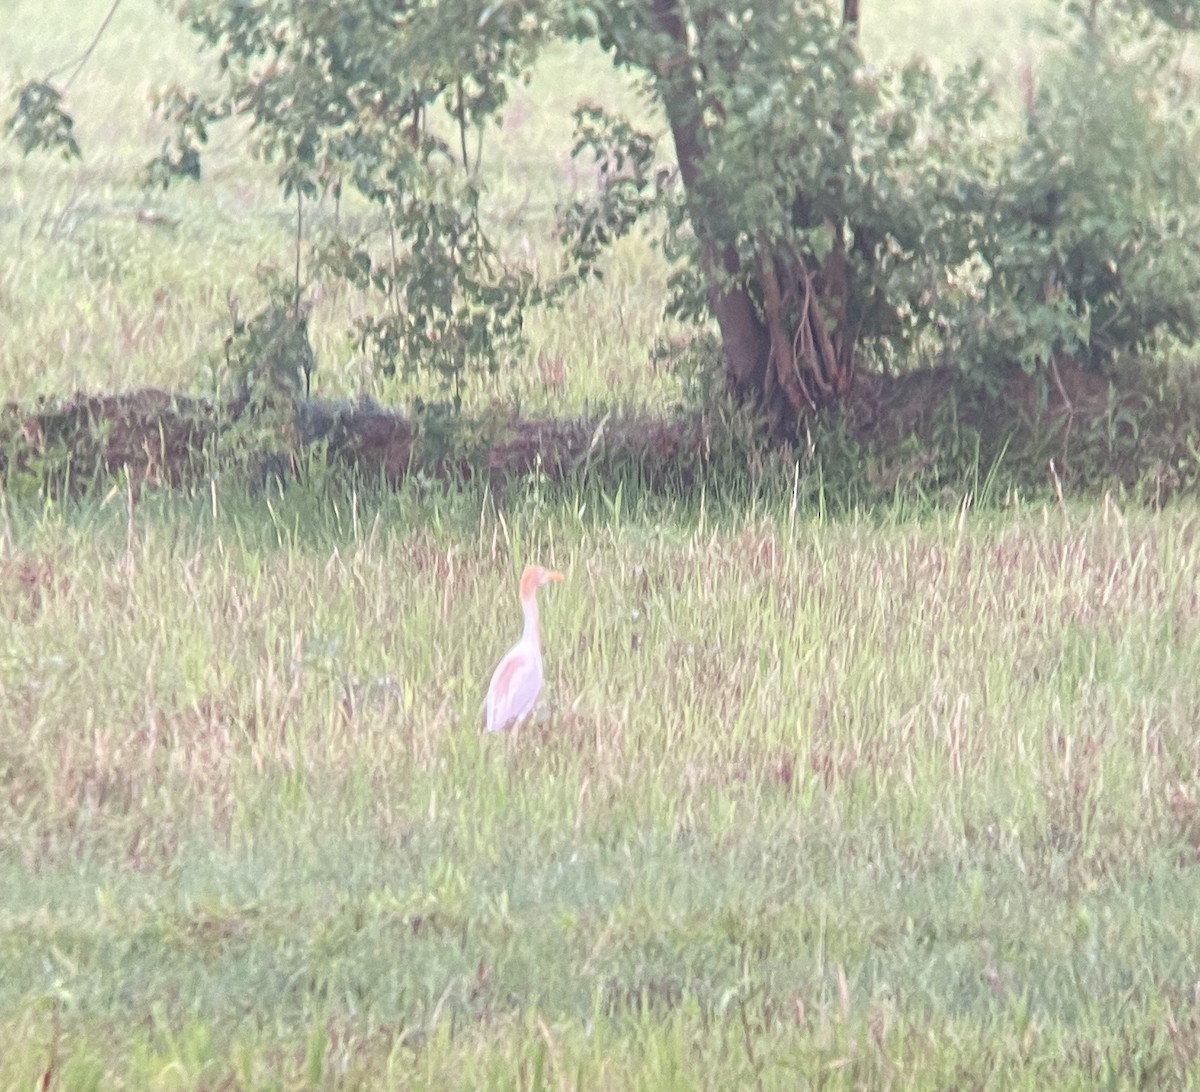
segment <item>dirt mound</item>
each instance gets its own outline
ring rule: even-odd
[[[587,467],[633,467],[647,484],[685,486],[701,477],[718,452],[737,449],[708,415],[696,412],[667,417],[609,414],[597,419],[458,418],[448,414],[411,417],[367,402],[301,402],[269,428],[244,402],[229,404],[152,388],[108,395],[78,395],[64,401],[43,400],[29,407],[9,402],[0,412],[0,475],[11,484],[23,478],[58,493],[78,494],[105,478],[126,475],[132,486],[182,487],[234,462],[248,469],[251,484],[297,476],[306,449],[318,444],[329,466],[394,487],[414,471],[441,480],[486,478],[495,488],[533,473],[558,482]],[[1067,359],[1039,377],[1014,369],[985,386],[949,366],[901,375],[862,374],[840,408],[845,431],[864,453],[873,453],[884,469],[876,476],[886,484],[913,464],[925,471],[938,464],[947,420],[984,438],[978,450],[982,459],[1017,452],[1044,479],[1048,454],[1058,462],[1056,473],[1069,474],[1072,461],[1084,476],[1109,473],[1103,451],[1078,439],[1108,431],[1106,443],[1112,454],[1112,422],[1119,417],[1174,421],[1177,427],[1133,428],[1114,478],[1135,480],[1149,463],[1171,467],[1187,421],[1200,418],[1200,397],[1181,385],[1174,401],[1150,414],[1146,396],[1087,371]]]
[[[232,458],[249,467],[252,479],[297,474],[299,453],[308,445],[323,444],[327,464],[394,487],[413,471],[444,479],[486,476],[494,486],[537,472],[556,482],[595,458],[607,461],[629,459],[659,473],[672,469],[690,476],[705,464],[707,430],[699,414],[671,420],[634,416],[593,420],[521,419],[491,423],[471,435],[468,452],[423,429],[419,421],[369,403],[302,403],[285,433],[290,442],[249,450],[246,405],[219,405],[209,400],[148,388],[117,394],[77,395],[61,403],[43,399],[31,407],[8,402],[0,412],[0,474],[9,481],[26,475],[66,494],[79,494],[101,479],[127,475],[133,486],[185,486]]]

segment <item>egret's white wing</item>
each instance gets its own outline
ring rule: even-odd
[[[543,681],[543,671],[540,650],[534,645],[521,640],[502,659],[492,677],[486,700],[486,727],[489,732],[502,731],[529,714],[535,703]]]

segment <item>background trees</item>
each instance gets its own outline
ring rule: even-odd
[[[1200,224],[1194,97],[1181,56],[1195,21],[1190,5],[1164,0],[1118,11],[1100,3],[1062,5],[1050,60],[1027,80],[1023,115],[1006,108],[978,65],[939,78],[921,60],[893,69],[874,69],[858,44],[859,4],[804,0],[745,6],[660,0],[474,2],[452,8],[432,3],[185,0],[177,13],[219,60],[223,91],[207,98],[177,87],[160,99],[175,132],[146,174],[153,184],[198,177],[210,125],[239,117],[249,123],[256,154],[274,165],[313,263],[274,289],[301,323],[305,274],[319,270],[373,291],[378,304],[356,322],[356,339],[383,367],[434,372],[456,404],[473,369],[491,368],[521,331],[528,305],[557,301],[576,279],[593,274],[603,248],[635,227],[658,232],[676,262],[669,308],[679,316],[716,320],[727,389],[780,438],[795,436],[798,419],[849,394],[859,369],[949,363],[988,380],[1015,365],[1050,376],[1065,357],[1097,370],[1126,353],[1153,350],[1169,338],[1191,343],[1200,329],[1200,266],[1191,243]],[[595,105],[580,108],[575,154],[596,164],[596,191],[561,208],[562,260],[550,271],[515,253],[489,218],[483,158],[512,83],[527,76],[543,44],[561,37],[596,43],[638,80],[667,121],[663,141]],[[49,143],[76,154],[70,115],[48,82],[24,87],[9,129],[26,150]],[[339,200],[351,190],[377,211],[374,220],[306,222],[306,202]]]

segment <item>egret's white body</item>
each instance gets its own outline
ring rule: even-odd
[[[520,581],[520,599],[524,620],[524,628],[521,637],[502,659],[492,676],[486,699],[486,730],[490,732],[504,731],[523,720],[532,712],[543,683],[543,666],[536,592],[541,586],[564,579],[562,573],[537,566],[527,566]]]

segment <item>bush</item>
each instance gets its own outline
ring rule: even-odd
[[[1089,367],[1102,369],[1123,355],[1152,353],[1172,338],[1191,345],[1200,333],[1200,188],[1194,167],[1200,147],[1195,112],[1169,39],[1162,30],[1121,17],[1105,25],[1075,23],[1042,70],[1040,85],[1029,104],[1024,135],[1002,162],[990,189],[974,279],[957,314],[947,318],[948,340],[959,363],[985,373],[1017,361],[1029,372],[1049,365],[1067,353]]]

